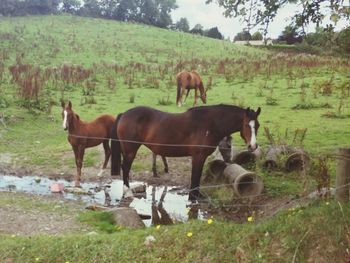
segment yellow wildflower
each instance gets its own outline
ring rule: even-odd
[[[211,218],[207,220],[207,222],[209,225],[213,223],[213,218],[212,220]]]
[[[157,225],[156,228],[158,231],[160,229],[160,225]]]
[[[247,221],[250,222],[254,221],[253,216],[251,216],[247,218]]]
[[[187,235],[187,237],[192,237],[193,235],[193,233],[192,232],[188,232]]]

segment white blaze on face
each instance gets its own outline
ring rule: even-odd
[[[67,114],[68,114],[66,110],[64,110],[63,115],[64,113],[63,124],[63,128],[66,129],[67,129]]]
[[[252,120],[249,123],[250,128],[251,126],[251,138],[250,145],[252,148],[253,149],[257,148],[256,147],[256,143],[255,128],[255,122],[256,121]]]

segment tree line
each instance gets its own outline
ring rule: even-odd
[[[176,0],[83,0],[85,1],[77,0],[0,0],[0,14],[4,16],[44,15],[50,14],[67,13],[83,16],[111,19],[122,21],[132,21],[152,25],[163,28],[167,28],[173,23],[170,15],[171,11],[177,8]]]
[[[194,33],[214,38],[223,39],[223,35],[219,31],[217,27],[206,30],[200,25],[193,31],[189,30],[188,22],[186,18],[182,18],[174,25],[170,13],[178,7],[175,0],[0,0],[0,15],[5,16],[43,15],[65,13],[82,16],[110,19],[121,21],[131,21],[151,25],[162,28],[167,28],[187,32]]]

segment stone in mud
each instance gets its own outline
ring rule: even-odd
[[[146,226],[144,224],[137,212],[134,208],[124,207],[119,207],[117,208],[111,209],[110,211],[113,215],[113,217],[115,224],[123,227],[130,228],[142,228]]]

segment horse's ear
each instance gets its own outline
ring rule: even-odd
[[[61,101],[61,107],[64,108],[65,108],[65,103],[62,99]]]
[[[259,116],[261,112],[261,108],[259,106],[256,112],[256,116],[258,117]]]
[[[69,101],[68,106],[71,110],[72,109],[72,105],[71,101]]]
[[[248,107],[245,111],[246,115],[249,116],[251,109],[250,111],[250,107]]]

